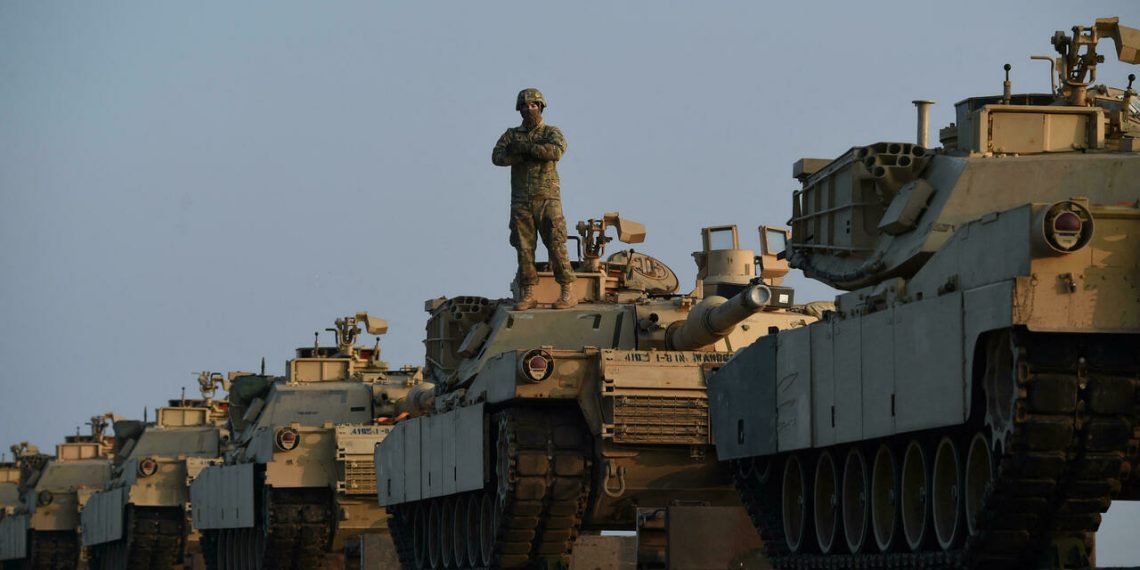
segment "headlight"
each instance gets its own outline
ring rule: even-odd
[[[1094,226],[1092,215],[1084,205],[1074,201],[1061,201],[1043,210],[1037,217],[1034,226],[1034,241],[1038,242],[1038,248],[1041,253],[1054,255],[1071,253],[1080,250],[1091,241]]]
[[[519,372],[522,379],[528,382],[539,382],[550,377],[554,368],[554,362],[552,357],[547,351],[540,349],[534,349],[525,353],[519,361]]]
[[[295,449],[298,445],[300,441],[300,436],[297,432],[290,428],[283,428],[277,431],[275,439],[275,444],[281,451],[289,451]]]
[[[158,470],[158,463],[152,458],[145,458],[138,463],[138,472],[141,477],[148,477],[154,475]]]
[[[42,507],[48,506],[53,502],[54,496],[50,491],[45,490],[40,492],[37,496],[37,504]]]

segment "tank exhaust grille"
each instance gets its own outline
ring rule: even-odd
[[[671,444],[702,445],[710,443],[708,402],[705,398],[689,397],[617,396],[613,401],[613,439],[614,443],[645,444]]]
[[[377,490],[374,461],[370,460],[351,460],[345,462],[345,480],[341,491],[348,495],[377,495]]]

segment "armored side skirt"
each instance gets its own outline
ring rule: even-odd
[[[27,557],[27,543],[30,519],[30,515],[24,514],[22,515],[9,515],[0,520],[0,561],[22,559]]]
[[[91,496],[81,514],[82,538],[83,546],[89,546],[116,541],[123,537],[123,521],[127,500],[128,490],[125,486],[96,493]]]
[[[484,486],[484,468],[486,453],[486,430],[484,426],[484,403],[439,414],[408,419],[398,424],[376,448],[374,459],[377,476],[379,505],[387,506],[480,489]]]
[[[193,526],[200,530],[228,528],[246,528],[254,526],[255,516],[255,495],[258,489],[254,485],[254,464],[241,464],[239,465],[211,466],[203,469],[191,484],[190,490]]]
[[[966,362],[962,331],[963,294],[958,293],[855,319],[825,322],[765,337],[740,353],[709,380],[709,394],[718,459],[725,460],[859,440],[963,422],[967,414],[967,386],[963,381]]]
[[[1104,234],[1087,248],[1069,255],[1043,255],[1035,248],[1030,230],[1039,205],[1026,205],[964,225],[913,279],[889,281],[881,287],[844,294],[839,306],[847,315],[764,337],[738,354],[710,379],[708,393],[718,457],[725,460],[839,444],[964,423],[970,415],[973,362],[978,341],[986,332],[1018,326],[1037,332],[1134,334],[1140,330],[1140,304],[1117,291],[1135,291],[1128,285],[1137,268],[1135,245],[1123,246],[1119,237],[1140,230],[1140,217],[1134,208],[1093,208]]]

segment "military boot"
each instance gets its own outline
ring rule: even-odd
[[[534,308],[537,304],[533,294],[533,286],[529,285],[524,285],[521,289],[519,300],[514,307],[515,310],[526,310]]]
[[[572,286],[569,284],[562,284],[560,297],[553,303],[553,308],[558,309],[564,309],[573,307],[577,305],[578,301],[572,290]]]

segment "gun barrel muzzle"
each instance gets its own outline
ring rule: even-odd
[[[686,320],[671,327],[667,332],[667,346],[674,350],[691,350],[710,345],[729,335],[739,323],[763,309],[771,299],[771,291],[765,285],[753,285],[742,291],[730,299],[718,296],[707,297],[694,307]]]

